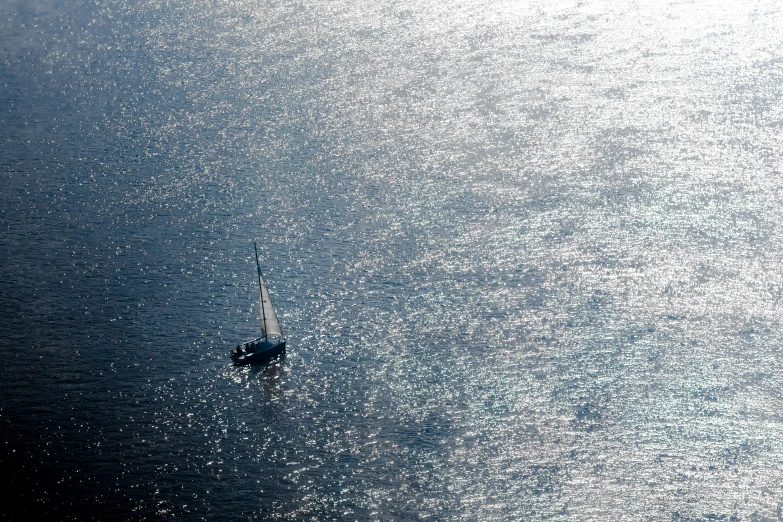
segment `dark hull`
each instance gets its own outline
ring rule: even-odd
[[[231,358],[235,365],[262,364],[267,362],[285,353],[286,343],[285,339],[280,341],[270,342],[247,343],[243,348],[241,353],[234,351],[231,352]]]

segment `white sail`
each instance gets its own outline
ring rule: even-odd
[[[266,337],[270,335],[284,336],[281,329],[268,291],[263,277],[259,270],[258,274],[259,280],[260,297],[259,304],[260,308],[259,319],[262,332],[262,336]]]

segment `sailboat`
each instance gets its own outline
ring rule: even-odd
[[[235,365],[240,365],[263,362],[285,353],[286,343],[285,337],[282,331],[260,268],[256,244],[254,242],[259,288],[259,320],[262,336],[256,339],[238,345],[236,349],[231,351],[231,357]]]

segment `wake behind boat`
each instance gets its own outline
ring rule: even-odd
[[[231,351],[231,357],[235,365],[240,365],[265,362],[275,357],[285,353],[286,343],[285,337],[282,331],[261,271],[258,257],[256,243],[254,243],[259,286],[259,320],[262,336],[256,339],[238,345],[236,349]]]

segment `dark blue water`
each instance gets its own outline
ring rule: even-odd
[[[652,2],[617,5],[601,2],[352,2],[35,1],[0,5],[0,356],[0,461],[5,478],[1,513],[12,518],[89,520],[179,518],[190,520],[782,520],[783,501],[783,352],[781,348],[783,144],[783,9],[773,1]],[[254,241],[289,345],[287,358],[269,366],[234,368],[227,351],[257,334]]]

